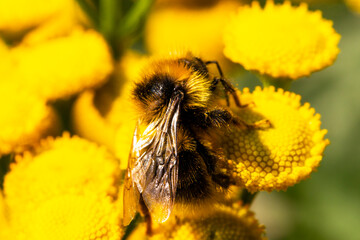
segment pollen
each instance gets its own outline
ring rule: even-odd
[[[37,96],[24,91],[11,84],[6,84],[5,82],[0,85],[0,110],[1,108],[0,126],[4,126],[0,132],[0,156],[6,154],[17,152],[21,152],[40,143],[40,138],[55,134],[59,131],[59,120],[57,115],[51,107],[47,106],[44,100]]]
[[[16,162],[11,165],[10,172],[5,176],[4,187],[7,202],[14,215],[21,214],[27,210],[31,209],[54,197],[70,194],[84,195],[88,193],[94,194],[100,198],[107,196],[115,198],[117,197],[119,175],[118,162],[114,158],[105,148],[75,136],[71,138],[67,132],[63,136],[55,139],[49,138],[43,142],[37,149],[31,152],[25,152],[23,156],[17,155]]]
[[[225,47],[224,52],[227,57],[234,62],[239,63],[246,69],[275,78],[296,79],[301,77],[310,75],[313,71],[318,71],[332,64],[336,59],[339,52],[338,45],[341,36],[332,28],[332,21],[324,19],[322,17],[321,11],[309,11],[306,3],[301,3],[298,7],[292,6],[290,2],[286,1],[282,4],[275,5],[272,1],[267,1],[266,6],[262,9],[259,3],[255,1],[249,6],[242,6],[226,27],[224,34],[224,39]]]
[[[14,228],[17,230],[13,232],[18,236],[14,239],[23,240],[21,239],[34,240],[48,240],[50,235],[52,240],[74,239],[91,240],[101,240],[105,239],[112,240],[116,240],[121,239],[122,231],[120,227],[119,211],[110,199],[106,198],[100,199],[93,195],[66,195],[54,197],[45,202],[33,211],[25,212]]]
[[[249,106],[245,108],[232,108],[233,112],[248,124],[255,124],[255,128],[250,127],[238,128],[234,128],[222,137],[220,143],[228,159],[229,164],[233,167],[231,174],[239,185],[246,187],[250,192],[254,192],[264,190],[268,191],[277,190],[285,190],[289,187],[308,177],[312,171],[314,171],[322,159],[325,147],[329,144],[329,139],[323,139],[328,130],[320,130],[320,114],[315,114],[315,110],[307,103],[301,105],[300,100],[300,96],[290,92],[285,92],[281,89],[275,91],[274,87],[262,89],[258,86],[253,93],[249,93],[249,89],[244,89],[240,99],[244,104],[249,103]],[[271,125],[261,124],[264,120],[268,120]]]

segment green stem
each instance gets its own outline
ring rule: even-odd
[[[258,192],[252,193],[250,193],[250,192],[246,190],[248,189],[243,189],[242,193],[241,194],[241,200],[244,206],[245,205],[251,205],[251,204],[256,196]]]
[[[126,227],[125,232],[122,238],[122,240],[126,240],[131,234],[135,229],[139,223],[142,218],[139,213],[137,213],[134,218],[128,226]]]
[[[14,161],[14,159],[15,155],[13,154],[8,154],[10,155],[6,155],[0,158],[0,189],[3,189],[3,184],[4,178],[7,172],[9,171],[10,167],[10,163]]]
[[[152,6],[153,0],[137,0],[121,21],[123,21],[118,25],[117,34],[119,36],[125,36],[130,34],[139,29],[142,24],[141,23],[143,22],[144,18],[147,14]]]
[[[281,88],[285,90],[289,90],[291,86],[291,84],[293,80],[288,78],[274,78],[267,75],[264,75],[256,73],[255,74],[259,79],[262,83],[264,88],[265,87],[274,86],[276,89]]]
[[[120,24],[119,20],[121,17],[121,1],[115,0],[101,0],[99,3],[99,30],[103,35],[111,47],[113,51],[113,56],[117,59],[119,55],[119,47],[117,43],[116,34],[115,32],[117,27],[117,24]]]
[[[113,38],[114,32],[118,18],[120,18],[121,13],[119,11],[120,7],[120,2],[117,0],[101,0],[99,4],[99,28],[105,37],[105,38],[109,40]]]
[[[90,4],[89,1],[85,0],[76,0],[79,5],[89,18],[92,23],[97,30],[99,27],[99,18],[98,13],[95,7]]]

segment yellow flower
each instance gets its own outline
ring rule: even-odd
[[[351,10],[358,14],[360,14],[360,1],[358,0],[345,0],[345,3],[348,5]]]
[[[309,176],[320,163],[325,147],[329,144],[329,140],[323,138],[327,131],[320,129],[320,114],[315,114],[315,110],[307,103],[300,105],[300,96],[289,92],[285,92],[280,88],[277,92],[273,87],[262,89],[258,86],[253,93],[249,93],[249,89],[245,89],[241,95],[240,100],[244,103],[251,104],[245,108],[232,108],[234,113],[249,124],[266,119],[270,121],[271,127],[265,127],[261,129],[234,128],[219,139],[219,144],[224,150],[226,156],[229,160],[229,164],[233,167],[233,172],[229,173],[239,185],[246,187],[250,192],[254,192],[262,190],[270,191],[275,190],[284,190]]]
[[[309,11],[305,3],[300,4],[300,6],[296,7],[291,6],[290,2],[286,1],[281,5],[276,5],[271,1],[267,1],[265,8],[261,8],[258,2],[252,2],[251,6],[242,6],[226,27],[224,38],[225,47],[224,52],[226,56],[234,62],[239,63],[246,69],[267,75],[273,78],[281,78],[296,79],[301,77],[310,75],[312,72],[320,70],[332,64],[335,60],[339,51],[337,46],[340,39],[340,35],[336,33],[332,26],[332,22],[328,20],[323,19],[320,11]]]
[[[27,239],[25,240],[58,240],[71,239],[94,240],[100,240],[104,239],[113,240],[120,240],[122,235],[121,224],[119,214],[120,209],[108,198],[103,198],[99,199],[95,194],[89,195],[70,195],[58,196],[48,200],[32,211],[26,212],[21,215],[21,221],[14,224],[14,238],[17,240]]]
[[[68,134],[64,134],[63,137],[55,139],[50,138],[43,142],[41,146],[33,153],[27,152],[22,156],[17,156],[16,163],[11,165],[11,171],[5,176],[4,189],[7,201],[13,215],[18,216],[30,209],[40,205],[47,200],[62,195],[69,194],[84,195],[90,193],[94,194],[100,198],[107,196],[117,197],[119,174],[118,162],[104,148],[75,136],[70,138]]]
[[[14,0],[10,1],[6,0],[0,0],[0,31],[8,32],[12,33],[29,29],[38,25],[42,22],[46,20],[53,15],[57,14],[58,12],[66,6],[70,0],[48,0],[45,5],[44,0],[34,0],[30,1],[24,0]]]
[[[121,169],[126,169],[127,165],[127,161],[131,145],[132,138],[137,118],[131,99],[130,94],[134,80],[139,78],[142,68],[147,62],[147,57],[129,51],[116,66],[116,72],[112,84],[116,86],[115,97],[111,95],[111,90],[105,87],[99,91],[95,101],[95,92],[85,92],[79,96],[74,105],[72,112],[72,124],[75,132],[83,137],[104,145],[116,155],[121,161]]]
[[[3,193],[0,189],[0,239],[3,240],[10,240],[9,234],[10,230],[9,227],[8,210],[5,202],[4,200]]]
[[[73,106],[72,113],[72,126],[76,134],[82,137],[98,143],[105,146],[114,153],[115,131],[114,127],[107,122],[104,117],[98,109],[94,103],[95,99],[95,92],[90,90],[84,92],[78,97]]]
[[[254,218],[254,214],[246,208],[242,207],[238,204],[234,204],[232,207],[222,206],[213,206],[213,208],[208,209],[208,215],[204,217],[192,218],[186,218],[178,220],[172,219],[154,231],[155,235],[150,238],[150,240],[164,239],[179,240],[196,240],[205,239],[224,240],[231,239],[246,240],[267,239],[263,237],[264,231],[264,226],[259,225],[258,221]],[[130,240],[135,239],[145,239],[145,225],[140,225],[129,238]]]
[[[57,115],[51,107],[47,106],[44,100],[35,95],[7,83],[1,82],[0,85],[0,126],[2,126],[0,133],[0,156],[14,152],[20,152],[39,143],[40,139],[46,136],[56,134],[59,130],[59,120]]]
[[[86,31],[80,30],[76,30],[69,36],[54,39],[35,46],[21,46],[11,49],[11,58],[13,65],[11,78],[24,88],[47,99],[51,100],[66,97],[79,92],[84,89],[98,86],[104,83],[113,69],[111,54],[105,41],[99,33],[91,30]]]
[[[150,15],[146,25],[145,40],[148,50],[153,54],[166,54],[175,50],[186,51],[190,51],[199,56],[208,60],[218,60],[225,68],[229,63],[223,55],[223,46],[222,35],[224,26],[229,19],[229,15],[241,4],[236,1],[221,1],[211,6],[205,6],[201,8],[191,8],[179,6],[172,6],[155,9]]]
[[[80,25],[88,23],[84,14],[78,5],[75,0],[65,0],[57,13],[44,21],[38,26],[30,31],[23,37],[22,41],[22,45],[36,45],[51,39],[68,35],[76,28],[81,28]]]

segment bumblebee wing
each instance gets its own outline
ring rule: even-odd
[[[178,170],[177,135],[177,124],[179,116],[179,108],[183,95],[179,94],[171,98],[164,117],[155,123],[151,124],[145,132],[149,135],[143,139],[147,139],[145,143],[138,142],[139,149],[144,147],[144,150],[140,150],[141,154],[133,170],[133,177],[142,196],[146,205],[150,212],[153,219],[158,222],[163,222],[167,220],[172,210],[174,204],[178,179]]]
[[[138,133],[139,123],[136,126],[133,137],[132,145],[131,148],[128,161],[128,166],[126,175],[124,180],[124,184],[123,207],[123,223],[125,226],[129,224],[134,217],[136,213],[139,203],[140,194],[138,189],[133,180],[132,174],[132,170],[134,167],[137,153],[135,147],[140,138]]]

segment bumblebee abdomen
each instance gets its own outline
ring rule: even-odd
[[[212,197],[214,187],[211,178],[206,170],[206,166],[198,153],[195,151],[184,150],[184,151],[179,152],[179,161],[178,184],[176,194],[176,202],[185,204],[188,203],[201,202],[208,199]]]

